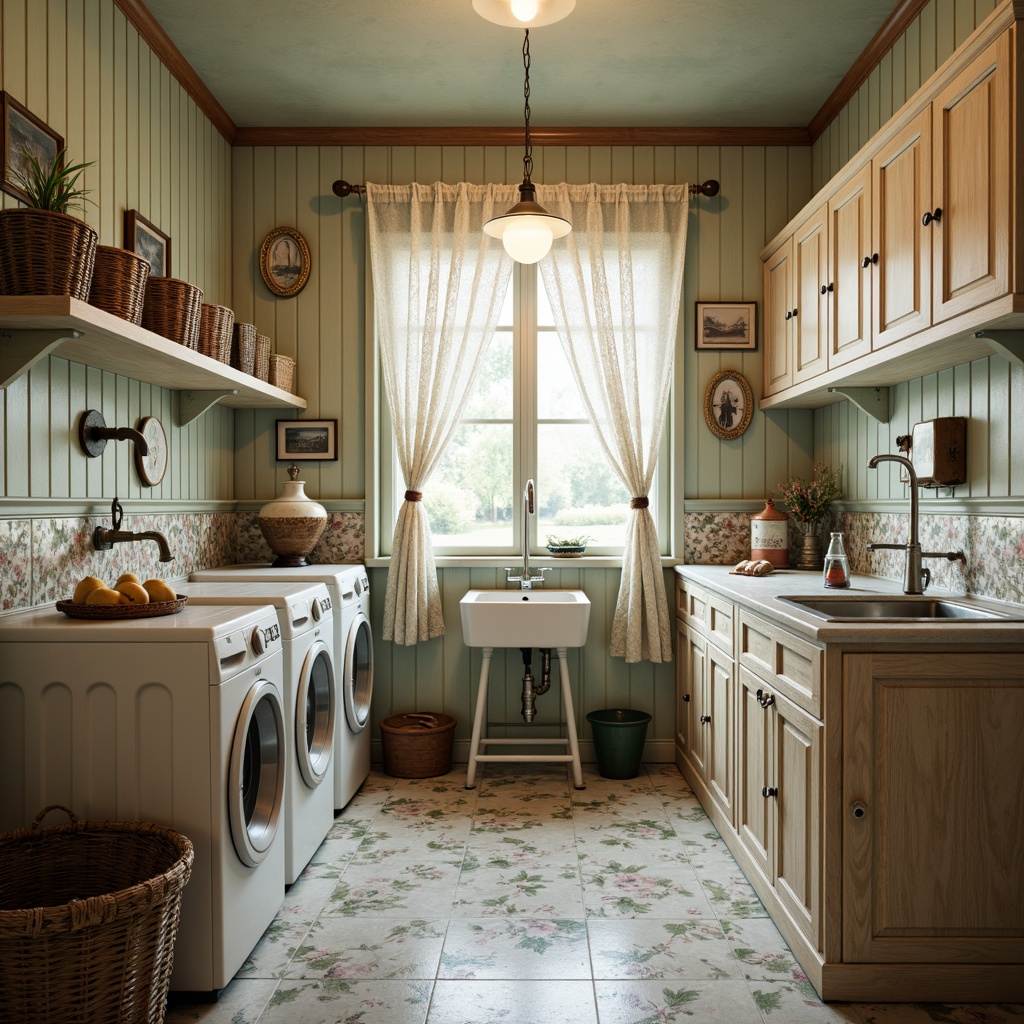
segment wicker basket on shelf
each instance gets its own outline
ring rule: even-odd
[[[257,334],[255,325],[242,322],[235,322],[233,329],[233,336],[230,362],[233,367],[249,374],[253,374]]]
[[[271,343],[271,339],[267,336],[257,334],[254,361],[254,375],[259,379],[265,382],[269,380],[269,374]]]
[[[198,346],[199,352],[223,363],[228,363],[230,359],[232,336],[234,321],[234,311],[223,306],[203,302],[201,306]]]
[[[88,302],[95,261],[97,233],[90,225],[74,216],[49,210],[29,208],[12,208],[0,211],[0,294],[15,295],[68,295]]]
[[[294,382],[295,360],[288,356],[276,354],[271,354],[269,358],[269,371],[268,382],[272,385],[290,393],[293,391]]]
[[[97,245],[95,262],[89,297],[90,304],[137,325],[141,324],[147,282],[151,266],[144,257],[125,249],[111,246]]]
[[[143,822],[83,821],[66,809],[71,823],[42,827],[41,823],[50,806],[41,812],[32,826],[0,834],[0,1015],[6,1024],[28,1024],[41,1021],[87,1024],[97,1021],[117,1021],[121,1024],[159,1024],[164,1021],[182,891],[190,876],[194,855],[191,841],[171,829]]]
[[[197,350],[203,292],[198,287],[188,282],[168,277],[150,276],[147,281],[142,320],[142,326],[189,349]]]

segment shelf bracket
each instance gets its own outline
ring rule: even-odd
[[[1002,356],[1019,365],[1024,365],[1024,330],[1018,329],[995,329],[993,330],[983,330],[975,332],[975,337],[989,342],[995,353]]]
[[[42,359],[66,341],[81,337],[81,332],[76,330],[35,328],[25,329],[6,329],[0,329],[0,389],[5,389]]]
[[[891,417],[889,388],[855,387],[836,386],[827,388],[829,392],[843,395],[865,413],[881,423],[888,423]]]
[[[201,415],[224,398],[233,396],[239,393],[237,389],[225,389],[221,390],[185,391],[179,392],[179,425],[184,426]]]

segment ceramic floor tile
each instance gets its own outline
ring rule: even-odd
[[[186,994],[171,993],[165,1018],[165,1024],[191,1024],[198,1021],[208,1024],[256,1024],[279,984],[276,980],[255,979],[245,980],[236,978],[225,988],[216,1002],[194,1000]]]
[[[724,931],[716,920],[652,920],[641,918],[613,920],[593,919],[588,921],[593,978],[602,980],[627,979],[708,980],[741,979],[743,975]]]
[[[551,825],[555,820],[542,807],[534,810],[523,807],[510,809],[492,804],[481,804],[474,816],[471,830],[472,834],[487,833],[492,835],[503,834],[520,834],[544,828],[545,825]],[[571,827],[571,823],[565,818],[567,827]]]
[[[564,829],[557,831],[539,829],[531,832],[493,834],[483,831],[471,833],[466,845],[466,859],[462,867],[489,867],[498,868],[516,865],[529,869],[545,867],[553,861],[563,864],[575,863],[577,859],[576,847],[573,835]]]
[[[310,929],[312,918],[305,915],[294,915],[284,912],[278,914],[244,962],[235,977],[241,979],[261,978],[266,979],[283,977],[291,959]]]
[[[358,981],[336,980],[320,981],[286,980],[280,982],[258,1024],[375,1024],[425,1024],[433,981]]]
[[[358,844],[371,825],[376,813],[376,809],[373,815],[357,817],[340,817],[336,818],[326,837],[327,841],[341,841]]]
[[[767,1024],[862,1024],[855,1007],[845,1003],[823,1003],[809,982],[762,981],[747,982],[753,997]]]
[[[448,919],[403,921],[324,914],[309,930],[304,942],[297,949],[286,974],[287,978],[370,980],[433,980],[436,974]]]
[[[427,1024],[538,1024],[598,1024],[592,984],[588,981],[456,981],[440,980],[435,986]]]
[[[706,865],[694,868],[700,886],[714,907],[716,916],[720,918],[749,918],[768,917],[767,912],[753,888],[734,861],[726,870],[712,869]]]
[[[462,920],[453,918],[450,922],[442,953],[438,979],[545,979],[584,980],[591,978],[585,921],[578,919],[492,919]]]
[[[406,830],[379,831],[371,829],[364,838],[349,863],[353,865],[383,864],[398,860],[408,860],[439,861],[455,865],[461,864],[464,857],[467,843],[466,833],[462,831],[431,831],[428,836]]]
[[[732,956],[741,971],[741,976],[750,981],[788,982],[797,985],[806,984],[806,975],[772,920],[768,917],[755,918],[719,919],[730,946]]]
[[[533,870],[517,867],[502,869],[484,868],[467,870],[464,865],[457,887],[452,912],[453,917],[474,918],[488,916],[582,918],[584,913],[578,866],[574,863],[561,865],[553,864]]]
[[[601,864],[584,865],[581,870],[587,917],[646,917],[669,919],[713,919],[717,917],[690,867],[659,863],[645,864],[612,858]]]
[[[745,982],[727,980],[714,982],[681,980],[677,982],[653,981],[598,981],[594,983],[600,1024],[680,1024],[694,1020],[713,1020],[737,1024],[764,1024],[763,1018]]]
[[[381,865],[350,864],[328,900],[323,913],[408,919],[421,916],[440,906],[451,907],[459,872],[459,866],[431,860],[417,862],[396,861]]]

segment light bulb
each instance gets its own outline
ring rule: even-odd
[[[514,16],[521,22],[526,22],[530,21],[536,17],[538,12],[538,0],[511,0],[511,9]]]
[[[544,257],[550,250],[553,242],[553,233],[548,225],[549,217],[520,216],[513,219],[501,236],[503,245],[509,256],[518,263],[527,264],[534,264]]]

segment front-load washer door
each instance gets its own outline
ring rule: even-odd
[[[300,773],[308,789],[315,789],[327,776],[333,751],[336,701],[335,677],[329,647],[318,639],[310,648],[304,660],[297,689],[295,716],[295,747]]]
[[[257,681],[246,694],[236,724],[230,757],[228,804],[231,834],[236,851],[242,862],[251,867],[258,865],[266,856],[277,832],[282,812],[285,781],[285,732],[283,712],[277,689],[266,678]]]
[[[369,621],[360,610],[353,619],[346,640],[344,675],[344,698],[346,717],[351,731],[356,734],[365,728],[369,720],[373,683],[373,652],[372,633]]]

